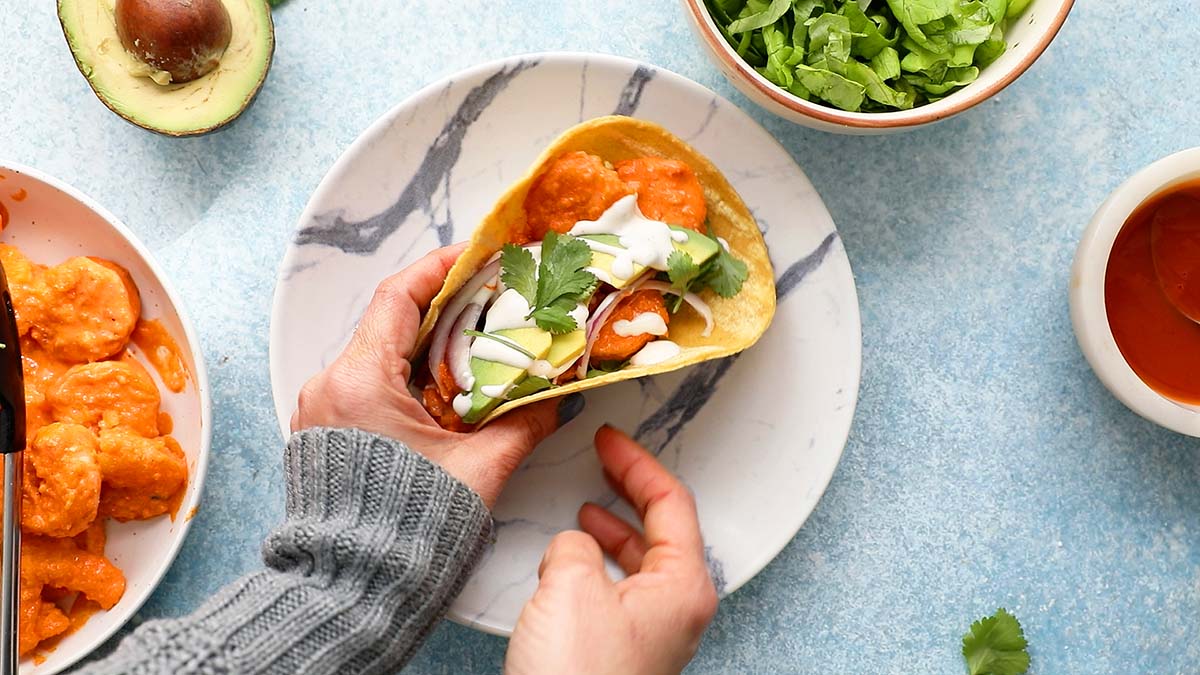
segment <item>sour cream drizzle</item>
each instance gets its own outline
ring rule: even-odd
[[[618,320],[613,325],[614,332],[619,336],[628,337],[644,335],[652,335],[659,336],[666,335],[668,331],[667,325],[660,315],[654,312],[644,312],[629,320]]]
[[[571,235],[607,234],[618,235],[621,247],[613,246],[590,240],[583,239],[594,251],[607,253],[615,257],[611,267],[612,275],[623,280],[631,278],[634,274],[636,265],[666,271],[667,259],[674,249],[673,242],[679,234],[686,240],[686,233],[676,233],[665,223],[647,218],[639,211],[636,195],[629,195],[620,199],[612,205],[595,221],[578,221],[570,231]]]
[[[647,366],[663,362],[675,357],[681,353],[681,348],[675,343],[669,340],[657,340],[648,343],[630,358],[630,364],[634,366]]]
[[[504,330],[535,327],[536,323],[531,319],[526,319],[532,310],[522,295],[514,289],[508,289],[501,293],[486,314],[484,332],[491,334]],[[533,362],[530,358],[516,349],[503,343],[503,336],[497,336],[497,339],[477,338],[472,342],[470,349],[470,357],[500,363],[521,369],[528,369]]]
[[[465,417],[471,409],[471,396],[469,392],[464,392],[455,396],[452,402],[452,406],[456,413],[461,417]]]

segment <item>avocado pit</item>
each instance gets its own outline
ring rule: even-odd
[[[115,0],[114,15],[118,36],[126,51],[155,71],[168,73],[170,77],[151,77],[160,84],[185,83],[198,79],[215,69],[231,41],[232,27],[230,16],[221,0]]]

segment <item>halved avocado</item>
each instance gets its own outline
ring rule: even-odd
[[[121,43],[114,16],[114,0],[58,0],[58,15],[66,38],[78,67],[101,102],[124,119],[140,127],[169,136],[190,136],[211,132],[232,121],[248,107],[261,87],[271,64],[274,47],[273,25],[268,0],[221,0],[228,12],[231,26],[230,41],[214,70],[189,82],[160,84],[149,76],[161,74],[130,54]]]

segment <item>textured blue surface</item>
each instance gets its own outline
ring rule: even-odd
[[[1194,36],[1200,24],[1191,1],[1081,0],[1057,41],[1032,70],[998,97],[953,121],[905,135],[864,139],[826,135],[770,118],[733,92],[702,54],[675,0],[452,3],[431,0],[385,3],[291,0],[278,10],[276,63],[256,104],[233,127],[211,137],[172,141],[126,125],[95,100],[71,61],[49,1],[18,3],[0,14],[0,155],[48,171],[87,192],[125,220],[153,248],[180,290],[201,335],[213,385],[215,437],[206,497],[179,560],[138,619],[184,613],[222,584],[257,564],[259,540],[281,515],[280,443],[267,380],[267,332],[275,269],[306,198],[339,153],[379,114],[427,82],[483,60],[546,48],[603,51],[639,58],[684,74],[723,93],[755,115],[784,142],[821,192],[838,224],[857,276],[864,320],[864,377],[859,409],[844,458],[823,500],[800,534],[760,576],[724,602],[691,672],[960,673],[959,638],[972,619],[1005,605],[1021,617],[1032,645],[1035,673],[1194,673],[1200,620],[1200,443],[1157,428],[1128,411],[1100,386],[1075,345],[1067,313],[1066,284],[1075,243],[1091,213],[1113,187],[1149,161],[1200,142]],[[410,669],[415,673],[497,672],[505,642],[449,624],[439,627]]]

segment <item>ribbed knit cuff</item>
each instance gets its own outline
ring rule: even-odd
[[[433,463],[394,440],[357,430],[316,428],[294,434],[286,447],[287,521],[267,538],[263,548],[267,570],[244,577],[221,590],[195,613],[181,619],[148,622],[125,639],[113,655],[86,672],[161,673],[393,673],[406,662],[461,589],[492,535],[492,518],[479,496]]]

